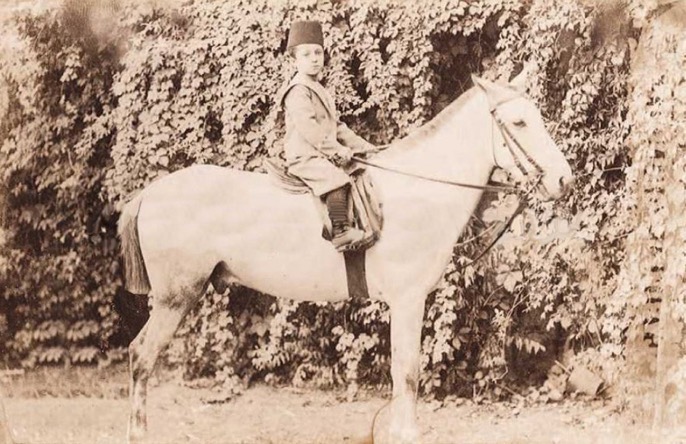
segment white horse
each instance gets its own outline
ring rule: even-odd
[[[234,282],[271,295],[303,301],[341,301],[348,297],[344,258],[321,235],[321,221],[310,196],[289,194],[275,186],[266,175],[201,165],[187,168],[153,182],[124,207],[119,223],[128,289],[135,293],[149,293],[153,299],[150,319],[129,347],[131,368],[129,441],[142,441],[146,431],[146,386],[159,354],[169,342],[184,316],[197,302],[209,284],[222,288]],[[393,443],[416,443],[419,438],[416,405],[420,352],[420,338],[426,295],[436,286],[453,254],[453,247],[481,197],[482,190],[462,187],[369,167],[369,171],[384,207],[384,228],[380,239],[367,253],[368,285],[371,297],[386,302],[390,308],[393,388],[389,436]],[[546,130],[539,110],[521,93],[523,78],[502,85],[474,77],[475,85],[429,123],[372,158],[373,162],[395,169],[443,180],[485,185],[496,166],[520,175],[537,172],[541,192],[552,198],[559,197],[572,179],[571,168]]]

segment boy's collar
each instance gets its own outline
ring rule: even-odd
[[[322,84],[317,81],[313,80],[307,76],[296,73],[289,82],[285,84],[277,91],[276,102],[279,106],[283,106],[283,100],[290,89],[297,84],[302,84],[317,94],[332,118],[336,119],[337,117],[334,100],[330,93],[326,90]]]
[[[293,78],[293,81],[299,81],[305,83],[313,82],[319,85],[321,85],[321,83],[316,79],[314,79],[306,74],[297,72]]]
[[[335,118],[336,114],[334,101],[331,95],[319,81],[313,79],[305,74],[297,73],[289,83],[291,86],[297,83],[307,86],[317,94],[329,112],[331,116]]]

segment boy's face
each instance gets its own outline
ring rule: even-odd
[[[294,52],[295,64],[298,72],[312,76],[316,76],[322,70],[324,61],[324,54],[323,47],[318,44],[302,44],[294,47]]]

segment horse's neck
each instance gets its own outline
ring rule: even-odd
[[[477,185],[486,185],[494,165],[492,146],[492,124],[485,97],[477,91],[472,91],[464,103],[459,106],[446,109],[444,114],[439,117],[435,128],[424,135],[421,128],[417,134],[400,141],[396,149],[390,147],[382,162],[406,171],[415,172],[426,176]],[[477,204],[481,194],[480,192],[457,186],[447,187],[446,194],[454,196],[455,210],[459,213],[472,211]]]
[[[381,164],[400,170],[425,176],[476,185],[486,185],[494,164],[492,149],[492,124],[485,96],[478,91],[473,91],[464,101],[448,108],[432,123],[433,129],[422,129],[383,152],[374,160]],[[415,239],[417,251],[432,250],[426,261],[447,261],[452,252],[452,247],[466,226],[482,195],[480,190],[401,176],[396,173],[382,173],[388,182],[398,187],[386,192],[385,212],[388,216],[387,227],[392,226],[392,218],[398,218],[403,226],[403,218],[417,218],[423,221]],[[417,204],[421,209],[422,216],[408,210],[408,199],[421,199]],[[427,228],[431,230],[430,236],[425,232]],[[409,225],[417,222],[410,220]]]
[[[437,127],[424,136],[420,127],[417,135],[411,135],[399,142],[397,150],[391,147],[384,159],[396,167],[434,177],[479,185],[484,185],[487,181],[494,165],[492,149],[492,127],[484,96],[472,91],[470,98],[457,109],[446,109],[447,115],[438,117],[440,121]]]

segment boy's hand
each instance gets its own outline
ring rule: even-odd
[[[381,147],[376,146],[370,143],[368,143],[364,146],[356,149],[354,151],[355,154],[360,154],[364,155],[371,154],[375,154],[381,151]]]
[[[353,154],[352,150],[346,147],[341,145],[344,149],[338,150],[340,151],[336,153],[330,158],[332,162],[335,165],[339,167],[347,167],[351,162]]]
[[[350,163],[354,154],[352,150],[334,139],[327,138],[322,141],[320,148],[321,152],[326,155],[328,159],[338,167],[347,167]]]

